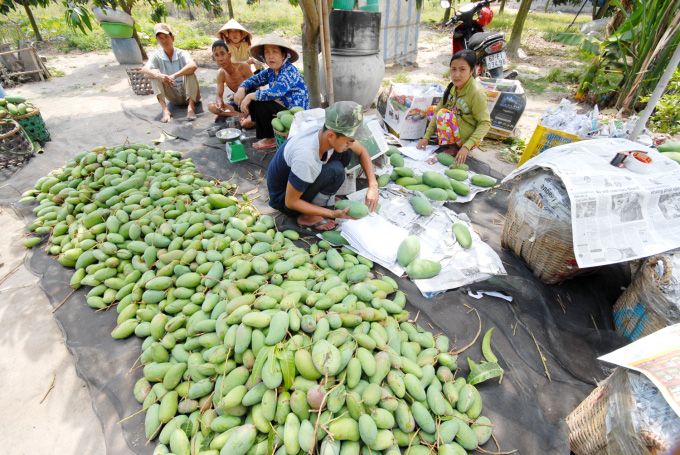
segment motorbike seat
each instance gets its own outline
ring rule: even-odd
[[[468,43],[468,48],[476,51],[483,45],[489,44],[500,39],[504,39],[504,34],[500,32],[480,32],[482,33],[477,33],[472,36]]]

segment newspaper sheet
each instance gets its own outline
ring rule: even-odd
[[[413,169],[415,175],[421,175],[427,171],[437,172],[442,175],[449,168],[438,161],[436,153],[429,152],[419,153],[424,151],[420,150],[414,151],[415,147],[406,146],[400,149],[406,149],[404,156],[404,166]],[[470,192],[466,195],[458,195],[458,198],[452,202],[461,203],[469,202],[479,193],[491,189],[488,187],[480,187],[472,184],[470,178],[477,173],[468,170],[468,179],[463,182],[470,188]],[[394,167],[389,164],[387,164],[380,169],[375,168],[376,176],[387,173],[392,174]],[[419,159],[410,158],[412,155]],[[394,186],[392,182],[388,185]]]
[[[680,246],[680,165],[655,150],[624,139],[606,138],[568,144],[550,149],[530,160],[505,178],[504,182],[538,168],[548,169],[561,178],[569,195],[575,257],[579,267],[583,268],[616,263],[654,255]],[[637,173],[625,168],[615,167],[609,163],[617,154],[626,151],[645,151],[653,161],[648,173]]]
[[[634,370],[643,374],[652,381],[678,416],[680,416],[680,323],[667,327],[634,342],[609,354],[599,357],[599,360]]]
[[[441,272],[433,279],[413,280],[423,295],[429,297],[477,281],[483,280],[492,275],[507,273],[497,253],[475,233],[466,215],[458,214],[443,206],[443,202],[432,202],[435,209],[432,215],[426,217],[418,215],[411,207],[409,198],[414,192],[404,192],[403,188],[394,186],[380,189],[380,208],[379,213],[360,220],[339,220],[341,233],[350,243],[351,249],[380,264],[398,276],[403,275],[404,270],[395,259],[398,246],[407,235],[414,235],[419,237],[421,244],[420,258],[439,262],[442,266]],[[469,249],[461,248],[451,231],[452,223],[462,221],[466,223],[472,235],[473,243]],[[350,200],[365,201],[366,189],[348,195]],[[384,229],[384,222],[393,225],[394,229]]]

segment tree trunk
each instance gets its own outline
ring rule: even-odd
[[[595,56],[586,70],[582,78],[576,93],[575,99],[580,100],[586,98],[589,90],[589,86],[596,76],[601,65],[601,61],[600,56]],[[605,29],[605,39],[607,38],[618,29],[625,19],[624,13],[618,8],[611,21],[610,21]],[[629,12],[632,4],[632,0],[623,0],[622,5]]]
[[[234,13],[233,9],[232,2],[231,0],[227,0],[228,11],[230,19],[233,19],[234,17]]]
[[[499,14],[502,14],[504,11],[505,6],[506,2],[506,0],[501,0],[501,2],[499,10]]]
[[[29,1],[25,1],[23,4],[24,7],[29,20],[34,32],[36,39],[36,41],[43,42],[43,39],[41,35],[38,27],[36,23],[33,15],[32,12],[29,7],[28,2]]]
[[[546,14],[548,11],[548,9],[550,5],[550,0],[547,0],[546,3],[544,11]]]
[[[610,5],[610,0],[605,0],[603,6],[599,9],[594,18],[594,20],[602,19],[607,11]]]
[[[511,33],[511,37],[506,50],[508,55],[512,58],[518,58],[518,52],[521,42],[521,36],[524,24],[533,0],[522,0],[516,17],[513,26]]]
[[[318,12],[315,0],[300,0],[299,4],[303,12],[303,28],[302,32],[303,38],[302,45],[303,57],[304,79],[308,90],[310,101],[311,108],[321,107],[321,102],[319,76],[318,56],[319,48],[319,34],[320,30],[319,25]]]
[[[137,43],[142,55],[142,59],[145,61],[148,60],[148,56],[141,42],[141,40],[138,34],[136,27],[133,26],[133,37]],[[123,11],[127,13],[128,15],[132,16],[131,12],[132,8],[132,2],[119,1],[119,5]]]
[[[449,20],[451,15],[452,7],[453,6],[449,6],[449,7],[445,9],[444,18],[443,16],[442,24],[446,24]]]

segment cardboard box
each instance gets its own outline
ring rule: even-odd
[[[392,83],[383,89],[378,97],[377,106],[378,112],[391,133],[402,139],[411,140],[421,139],[427,127],[427,110],[430,106],[438,104],[444,93],[445,87],[439,84],[429,84],[419,83],[415,84],[397,83]]]
[[[497,79],[487,78],[479,78],[479,82],[486,88],[488,95],[489,110],[491,119],[491,127],[486,137],[493,139],[502,140],[511,136],[523,113],[526,106],[526,94],[520,81],[516,80]]]

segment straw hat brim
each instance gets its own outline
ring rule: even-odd
[[[283,47],[289,52],[291,56],[287,62],[293,63],[299,59],[299,54],[285,41],[275,33],[271,33],[263,38],[257,43],[251,47],[250,53],[252,57],[266,64],[264,57],[264,45],[273,45]]]
[[[247,34],[252,41],[252,34],[246,30],[243,26],[234,19],[230,19],[217,33],[218,38],[222,33],[226,33],[229,30],[239,30]]]

